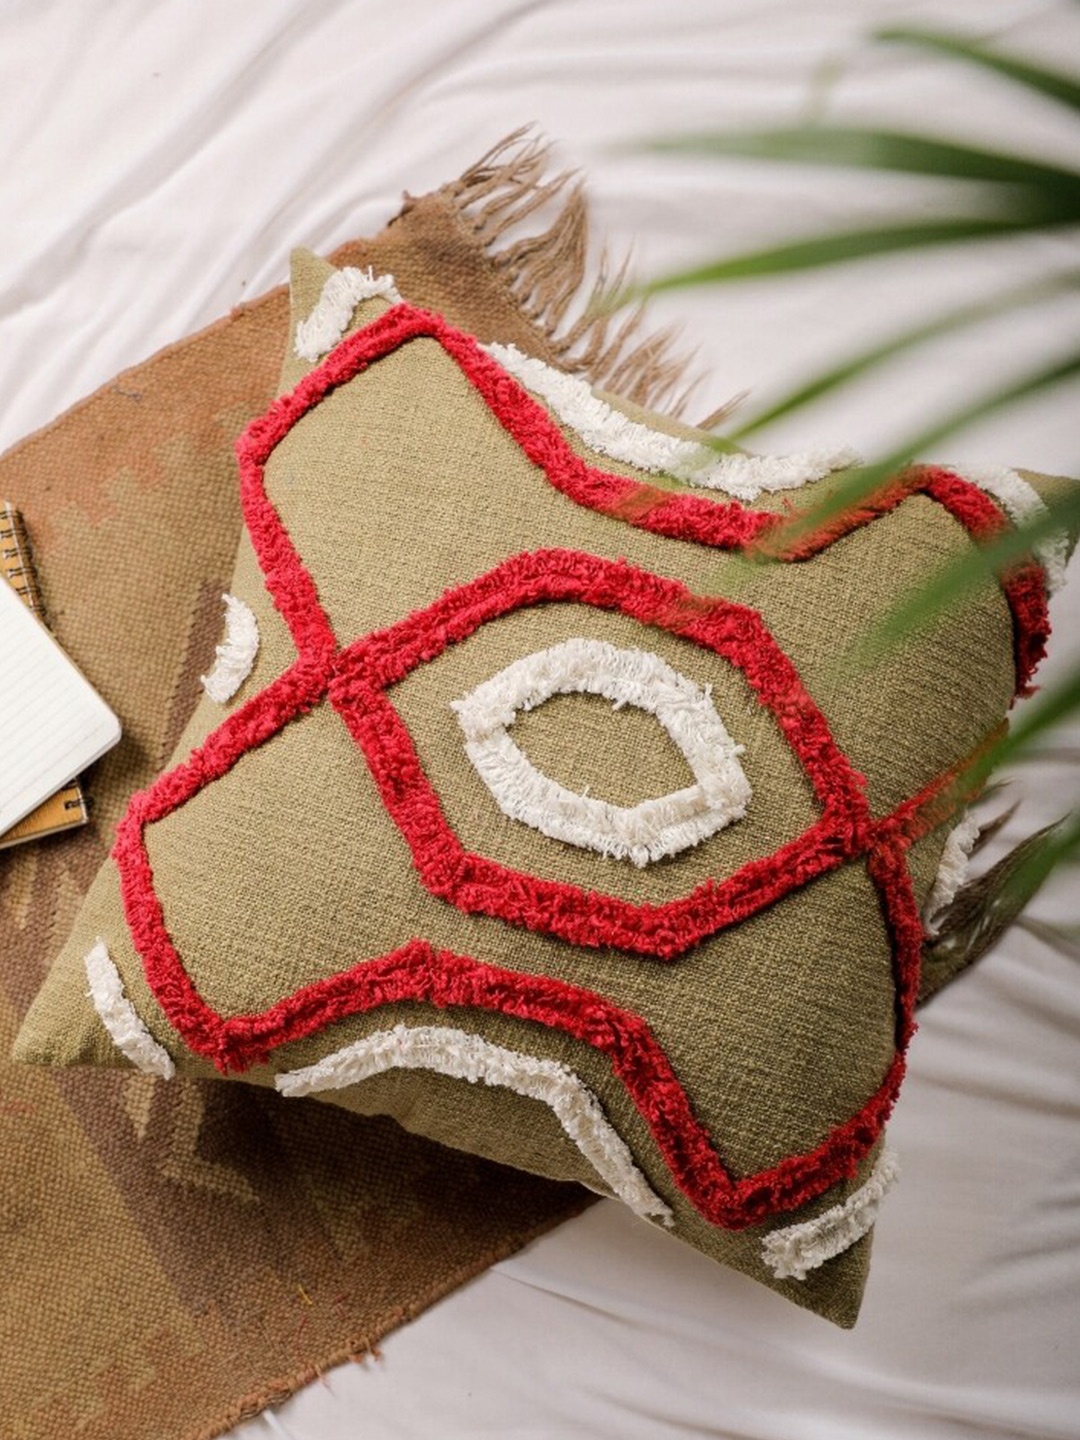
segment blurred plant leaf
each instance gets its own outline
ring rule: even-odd
[[[821,499],[792,516],[769,537],[771,550],[785,550],[870,498],[889,479],[911,462],[911,457],[928,449],[975,421],[1080,373],[1080,351],[946,414],[872,464],[850,472]],[[1070,529],[1077,518],[1080,495],[1074,495],[1048,508],[1048,515],[1008,533],[992,545],[973,550],[920,591],[918,596],[929,601],[928,614],[962,595],[986,575],[988,565],[999,569],[1027,556],[1033,544],[1061,529]],[[874,640],[897,639],[909,631],[918,617],[914,598]]]
[[[995,51],[956,35],[919,28],[920,27],[887,27],[876,32],[874,38],[884,42],[899,42],[926,48],[982,66],[1054,100],[1061,102],[1073,109],[1080,110],[1080,85],[1071,77]]]
[[[985,206],[983,214],[945,216],[921,222],[830,233],[717,260],[661,277],[631,292],[636,298],[667,289],[765,276],[842,263],[851,259],[937,245],[997,237],[1026,230],[1080,223],[1080,172],[1010,154],[903,132],[817,124],[804,127],[757,131],[693,134],[652,141],[647,148],[660,152],[689,153],[838,166],[980,182]]]
[[[1060,860],[1056,857],[1062,835],[1070,828],[1064,819],[1029,836],[986,873],[967,884],[958,892],[943,920],[938,938],[924,946],[923,959],[924,978],[920,991],[921,1003],[981,958],[1012,925]]]
[[[1059,164],[948,139],[880,129],[815,122],[803,127],[689,136],[655,141],[652,150],[773,160],[777,162],[965,181],[961,204],[914,222],[902,211],[891,224],[810,236],[719,259],[661,277],[634,292],[637,298],[661,290],[782,275],[879,255],[988,240],[1024,232],[1050,234],[1080,223],[1080,172]],[[927,950],[923,984],[929,994],[985,951],[1014,920],[1053,868],[1080,858],[1080,811],[1074,810],[1055,825],[1031,837],[957,896],[941,935]],[[823,484],[820,500],[786,521],[769,536],[768,552],[779,555],[850,510],[859,508],[914,457],[929,453],[943,440],[974,422],[1080,375],[1079,348],[942,415],[871,464]],[[990,544],[973,546],[914,593],[859,648],[875,652],[910,635],[991,575],[998,577],[1031,556],[1034,546],[1063,530],[1080,530],[1080,489],[1049,506],[1046,515],[1006,531]],[[820,371],[724,437],[737,440],[797,410],[903,352],[993,316],[1043,302],[1051,295],[1080,290],[1080,271],[1070,270],[961,307],[911,327]],[[1075,112],[1080,110],[1080,84],[1076,79],[952,34],[898,25],[878,32],[878,40],[917,46],[981,68]],[[970,766],[963,783],[980,784],[995,767],[1021,758],[1080,707],[1080,671],[1074,671],[1023,711],[1016,724]]]
[[[953,793],[959,797],[990,793],[992,786],[983,787],[988,776],[1006,766],[1027,758],[1034,752],[1041,757],[1044,753],[1043,748],[1034,746],[1036,741],[1080,709],[1080,670],[1075,670],[1056,685],[1040,692],[1038,699],[1031,702],[1011,727],[1002,727],[999,737],[992,743],[981,748],[957,777]],[[1058,860],[1074,854],[1080,845],[1080,812],[1066,817],[1058,824],[1064,827],[1054,842],[1055,846],[1062,842],[1063,848]],[[991,821],[990,833],[998,826]],[[999,824],[1011,817],[1011,810]]]
[[[1039,759],[1043,762],[1068,765],[1080,767],[1080,745],[1052,744],[1052,745],[1039,745]]]
[[[724,157],[741,157],[906,173],[929,177],[989,182],[991,187],[1007,187],[1009,203],[1026,200],[1034,211],[1043,211],[1045,218],[1076,219],[1080,205],[1080,173],[1006,152],[976,147],[905,132],[832,125],[813,125],[804,127],[685,135],[655,141],[650,149]]]
[[[1061,954],[1069,958],[1080,960],[1080,926],[1060,926],[1038,921],[1026,916],[1016,922],[1019,926],[1038,938]]]
[[[1075,529],[1080,520],[1080,490],[1047,505],[1046,513],[1022,525],[1011,527],[989,544],[972,548],[911,593],[871,635],[859,643],[859,653],[872,653],[921,629],[943,610],[958,603],[989,576],[999,576],[1010,567],[1029,558],[1033,547],[1061,532]]]
[[[738,440],[821,397],[909,349],[968,326],[1041,301],[1068,290],[1080,287],[1080,269],[1070,271],[1015,288],[991,299],[962,306],[932,320],[911,328],[854,355],[840,364],[821,372],[736,428],[728,431],[727,440]]]
[[[1033,213],[996,217],[967,217],[832,233],[711,262],[664,276],[614,296],[614,304],[622,305],[665,290],[769,276],[827,266],[877,255],[978,239],[989,239],[1045,227],[1046,217]]]
[[[1029,705],[1012,725],[1008,733],[993,750],[993,765],[997,767],[1014,761],[1020,751],[1028,749],[1037,738],[1056,726],[1080,706],[1080,668],[1056,685],[1041,692],[1037,701]]]
[[[1014,817],[1020,802],[1016,802],[998,815],[980,827],[971,852],[972,856],[978,854],[994,836],[1000,832]],[[1003,782],[990,782],[978,798],[981,806],[994,794],[1003,789]]]

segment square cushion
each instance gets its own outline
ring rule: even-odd
[[[825,494],[854,458],[844,452],[756,458],[704,443],[708,437],[625,408],[509,347],[484,346],[399,298],[390,279],[294,258],[292,335],[279,399],[238,444],[244,526],[218,665],[164,775],[132,801],[107,862],[18,1038],[17,1056],[42,1063],[133,1063],[158,1075],[223,1073],[377,1114],[450,1145],[618,1196],[644,1218],[841,1324],[854,1323],[866,1275],[871,1225],[896,1167],[882,1136],[904,1072],[924,936],[919,910],[931,893],[962,763],[995,733],[1044,649],[1048,550],[866,666],[849,653],[932,570],[1042,504],[1034,477],[913,467],[857,509],[789,545],[776,540],[786,513]]]

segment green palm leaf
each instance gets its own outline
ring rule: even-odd
[[[837,264],[878,255],[979,239],[993,239],[1025,231],[1045,228],[1049,222],[1044,211],[1020,211],[1003,217],[967,217],[837,232],[710,262],[665,276],[616,295],[614,305],[621,305],[666,290],[768,276]]]
[[[839,264],[864,257],[995,239],[1025,232],[1055,233],[1080,223],[1080,172],[1057,163],[934,137],[876,128],[815,124],[800,129],[782,128],[727,134],[699,134],[655,141],[649,149],[913,175],[934,180],[965,181],[963,204],[917,221],[902,213],[893,223],[810,236],[742,254],[714,259],[655,280],[635,293],[767,277]],[[930,452],[955,431],[1080,374],[1080,351],[1075,351],[942,416],[873,464],[836,480],[817,503],[785,524],[769,540],[782,550],[864,502],[914,456]],[[912,595],[856,650],[854,658],[870,659],[962,600],[972,587],[1030,557],[1032,547],[1060,530],[1080,531],[1080,492],[1054,504],[1038,521],[1009,529],[990,545],[974,547]],[[982,320],[1080,288],[1080,271],[1070,269],[922,322],[819,372],[730,433],[735,440],[802,407],[905,351]],[[1080,857],[1080,814],[1075,812],[1021,846],[970,894],[979,922],[941,938],[943,974],[961,957],[982,948],[1013,917],[1055,865]],[[889,27],[877,39],[914,45],[978,66],[1073,111],[1080,111],[1080,86],[1075,79],[956,36],[913,27]],[[1080,673],[1073,673],[1025,711],[1011,733],[979,761],[972,778],[982,780],[993,767],[1024,757],[1064,720],[1080,711]]]
[[[915,27],[890,27],[876,32],[875,38],[881,41],[906,43],[933,50],[980,65],[1073,109],[1080,110],[1080,85],[1071,77],[988,49],[978,44],[954,35]]]
[[[1072,270],[1055,277],[1023,285],[991,299],[959,307],[933,320],[901,332],[887,340],[855,354],[840,364],[820,372],[811,380],[799,386],[741,425],[728,431],[726,439],[740,441],[753,432],[808,404],[887,361],[923,343],[977,323],[1041,301],[1061,292],[1080,287],[1080,270]]]
[[[770,536],[770,547],[781,551],[793,546],[848,510],[863,503],[890,478],[909,463],[912,456],[924,452],[975,421],[1080,374],[1080,351],[948,413],[875,463],[850,473],[821,500],[792,518]],[[999,570],[1027,556],[1033,544],[1061,529],[1075,528],[1080,519],[1080,492],[1055,505],[1044,518],[1009,532],[993,544],[966,556],[928,583],[909,604],[899,608],[874,639],[874,643],[897,640],[941,608],[953,603],[985,575],[988,567]]]
[[[740,132],[693,134],[655,142],[651,149],[727,157],[741,157],[906,173],[929,177],[981,181],[996,186],[1017,187],[1023,199],[1044,204],[1049,214],[1066,213],[1076,218],[1080,204],[1080,173],[997,150],[990,150],[909,133],[855,127],[815,126]]]

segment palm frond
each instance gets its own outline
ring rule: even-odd
[[[1080,173],[996,149],[987,149],[907,132],[834,125],[814,125],[806,127],[682,135],[653,142],[650,149],[720,157],[741,157],[859,169],[982,182],[995,189],[1008,186],[1010,204],[1019,202],[1050,217],[1076,218],[1080,201]]]
[[[979,65],[1050,99],[1060,102],[1074,110],[1080,110],[1080,87],[1074,78],[1061,72],[1050,70],[996,51],[957,35],[916,27],[897,26],[884,28],[876,32],[874,38],[883,42],[899,42],[937,51],[946,55]]]
[[[854,354],[839,364],[823,370],[735,428],[727,432],[727,439],[739,440],[852,381],[884,363],[922,344],[979,323],[1040,302],[1072,289],[1080,289],[1080,270],[1069,270],[1059,275],[1024,284],[989,299],[958,307],[932,320],[902,331],[886,340]]]
[[[614,304],[621,305],[667,290],[759,278],[835,265],[880,255],[976,240],[989,240],[1045,228],[1049,222],[1043,211],[1018,209],[1006,215],[962,217],[836,232],[707,262],[654,279],[614,296]]]

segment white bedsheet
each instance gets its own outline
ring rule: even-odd
[[[910,181],[651,156],[625,143],[650,134],[740,123],[796,122],[820,110],[998,140],[1078,163],[1080,121],[964,66],[864,45],[867,30],[903,19],[973,28],[1080,72],[1080,11],[1071,2],[858,0],[407,0],[342,3],[90,0],[74,6],[9,0],[0,10],[0,444],[6,446],[129,364],[284,278],[292,244],[323,248],[383,224],[406,187],[417,194],[456,174],[508,130],[534,119],[588,177],[596,236],[635,249],[639,275],[841,220],[873,221],[899,196],[921,209],[934,194]],[[285,1405],[235,1431],[244,1440],[395,1440],[594,1436],[625,1440],[711,1435],[759,1440],[914,1440],[966,1436],[1080,1437],[1080,962],[1018,928],[978,970],[938,998],[924,1015],[890,1136],[904,1171],[878,1225],[867,1303],[856,1331],[843,1334],[604,1203],[468,1286],[383,1343],[381,1359],[341,1368]],[[707,374],[692,415],[748,388],[764,396],[849,346],[974,295],[1075,260],[1075,236],[986,247],[963,260],[938,254],[658,300],[655,319],[680,321]],[[761,442],[791,449],[824,438],[871,448],[961,396],[1023,368],[1041,348],[1080,334],[1080,304],[1058,301],[1021,320],[1008,317],[935,346],[815,413],[780,425]],[[1077,386],[1072,385],[951,439],[938,456],[1078,473]],[[1006,841],[1055,817],[1079,789],[1075,765],[1050,757],[1016,781],[1025,803]],[[1044,682],[1080,661],[1080,582],[1053,609],[1058,632]],[[1060,875],[1031,911],[1036,920],[1077,924],[1076,875]]]

